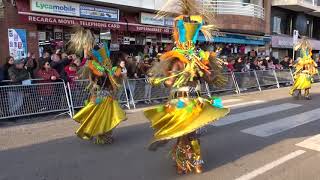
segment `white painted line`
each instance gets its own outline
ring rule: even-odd
[[[238,108],[248,106],[246,105],[259,104],[263,103],[266,101],[258,100],[254,100],[256,101],[252,101],[240,103],[224,106],[226,107],[229,108]]]
[[[318,151],[320,151],[320,134],[318,135],[316,135],[301,142],[295,145],[297,145],[297,146],[313,150]]]
[[[291,116],[275,121],[256,126],[246,129],[242,130],[241,132],[261,137],[267,137],[272,135],[277,134],[282,132],[296,127],[310,122],[315,121],[320,119],[320,108],[318,108],[310,111]],[[271,118],[270,121],[272,120]]]
[[[261,167],[251,172],[240,177],[234,180],[250,180],[278,166],[284,163],[301,155],[306,152],[303,150],[298,150],[296,151],[291,153],[276,160]]]
[[[223,100],[222,98],[222,102],[225,104],[228,103],[232,103],[242,101],[241,99],[231,99]]]
[[[302,106],[298,104],[285,103],[279,105],[269,106],[267,107],[245,112],[234,114],[229,115],[222,119],[213,123],[213,126],[223,126],[241,121],[259,117],[270,114],[298,107]]]

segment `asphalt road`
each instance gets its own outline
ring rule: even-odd
[[[320,139],[318,135],[320,131],[320,85],[317,84],[311,89],[313,100],[295,100],[288,96],[288,88],[277,89],[254,93],[222,97],[225,105],[231,107],[231,115],[205,128],[201,140],[203,157],[205,162],[205,170],[203,174],[177,176],[168,153],[172,144],[168,144],[154,153],[145,149],[152,135],[152,131],[147,120],[139,110],[128,112],[128,120],[124,122],[114,131],[115,141],[113,145],[95,145],[77,138],[74,133],[78,125],[70,118],[51,119],[47,118],[41,121],[19,122],[9,124],[0,122],[0,180],[149,180],[169,180],[174,179],[191,180],[247,180],[251,179],[260,180],[320,180]]]

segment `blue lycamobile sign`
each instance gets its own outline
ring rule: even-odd
[[[30,0],[31,10],[37,12],[41,12],[46,13],[63,15],[76,16],[80,16],[80,5],[77,3],[73,3],[61,1],[59,2],[51,0]]]
[[[43,0],[30,0],[30,2],[31,10],[35,12],[48,13],[53,14],[64,15],[80,17],[93,19],[109,21],[119,21],[119,9],[91,5],[83,4],[76,3],[63,1]]]

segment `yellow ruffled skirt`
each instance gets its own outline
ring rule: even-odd
[[[159,141],[172,139],[186,135],[193,132],[198,129],[223,117],[227,115],[231,111],[227,108],[217,108],[211,105],[209,102],[200,100],[203,98],[187,99],[183,98],[183,107],[177,107],[179,103],[169,103],[163,106],[147,110],[144,113],[147,118],[151,121],[151,125],[154,130],[154,138],[151,143],[151,144]]]
[[[98,104],[91,102],[79,111],[73,118],[77,122],[81,124],[80,128],[75,132],[80,138],[85,139],[90,139],[99,135],[102,135],[111,131],[122,121],[126,119],[126,114],[121,108],[118,102],[111,97],[105,97],[102,102]]]
[[[310,89],[311,87],[312,82],[311,81],[311,77],[312,79],[311,75],[304,73],[302,73],[296,76],[298,77],[296,78],[293,86],[290,91],[291,96],[293,94],[295,90],[301,90]]]

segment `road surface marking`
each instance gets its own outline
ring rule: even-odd
[[[320,151],[320,134],[318,135],[316,135],[301,142],[295,145],[297,145],[297,146],[313,150],[318,151]]]
[[[272,135],[277,134],[282,132],[310,122],[315,121],[320,119],[320,108],[318,108],[310,111],[291,116],[271,122],[256,126],[246,129],[240,131],[242,132],[261,137],[267,137]],[[271,118],[270,121],[272,120]]]
[[[296,151],[291,153],[276,160],[261,167],[251,172],[240,177],[234,180],[250,180],[258,176],[284,163],[301,155],[307,151],[302,150],[298,150]]]
[[[223,100],[222,98],[222,101],[224,104],[238,102],[243,100],[240,99],[231,99]]]
[[[263,116],[266,115],[278,112],[283,111],[294,108],[300,107],[302,105],[297,104],[286,103],[278,105],[270,106],[267,107],[245,112],[234,114],[229,115],[216,122],[211,125],[216,126],[223,126],[241,121],[242,121]]]
[[[237,108],[244,107],[249,105],[258,104],[265,103],[265,101],[259,100],[254,100],[256,101],[251,101],[240,103],[229,105],[224,106],[228,108],[234,108],[232,109]]]
[[[241,103],[229,105],[224,106],[229,108],[233,107],[234,108],[240,107],[243,107],[247,105],[253,104],[257,104],[265,102],[266,101],[262,101],[257,100],[253,101],[252,101]],[[159,105],[154,105],[150,106],[141,108],[126,110],[124,110],[128,113],[134,113],[144,111],[150,109],[155,108]],[[226,104],[236,102],[243,101],[240,99],[229,99],[227,100],[222,100],[223,104]]]

